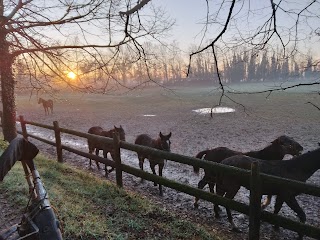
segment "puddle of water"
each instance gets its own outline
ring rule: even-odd
[[[227,107],[217,107],[213,108],[204,108],[193,110],[191,110],[199,114],[210,114],[212,110],[212,113],[226,113],[235,112],[235,109]]]
[[[153,117],[157,115],[149,114],[145,114],[142,116],[147,117]]]

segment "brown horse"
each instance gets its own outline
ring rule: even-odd
[[[154,148],[161,150],[170,152],[170,148],[171,142],[170,143],[171,132],[167,135],[163,135],[160,131],[158,139],[152,139],[149,135],[145,134],[138,135],[135,141],[135,144],[141,145]],[[158,165],[159,167],[159,176],[162,176],[162,172],[164,165],[164,160],[163,158],[155,157],[149,155],[142,152],[138,152],[139,166],[142,171],[143,169],[144,160],[146,157],[149,161],[152,172],[156,175],[155,166]],[[163,186],[159,184],[159,189],[161,197],[163,194],[162,187]],[[153,186],[157,186],[156,182]],[[143,181],[143,179],[140,180]]]
[[[42,104],[44,108],[45,112],[45,115],[49,115],[49,107],[51,110],[51,115],[53,112],[53,101],[51,99],[47,100],[45,100],[41,98],[39,98],[38,103],[38,104]]]
[[[93,140],[88,139],[88,145],[90,155],[95,149],[95,153],[98,157],[99,151],[102,150],[104,158],[107,158],[107,155],[109,152],[113,160],[114,158],[114,153],[113,144],[102,144],[101,142]],[[96,126],[92,127],[88,130],[88,133],[106,137],[113,138],[113,134],[116,132],[118,133],[121,141],[125,141],[125,132],[122,126],[120,125],[118,129],[115,125],[113,129],[112,129],[108,131],[103,130],[100,126]],[[107,170],[107,166],[105,164],[105,173],[107,177],[109,175],[107,174],[111,172],[115,169],[113,168],[109,169],[111,170]],[[100,167],[98,161],[96,161],[97,168],[100,169]],[[92,159],[90,157],[90,169],[92,164]]]
[[[202,151],[197,154],[196,157],[201,159],[205,155],[204,159],[210,161],[219,163],[223,160],[229,157],[237,155],[245,155],[256,158],[264,160],[273,160],[275,159],[282,160],[287,153],[293,156],[298,155],[302,152],[303,148],[300,144],[293,139],[285,135],[282,135],[276,139],[269,145],[263,149],[258,151],[252,151],[243,153],[241,152],[235,151],[225,147],[220,147],[209,150]],[[214,188],[216,181],[217,172],[210,170],[205,170],[204,168],[205,173],[204,177],[200,180],[198,184],[198,188],[203,189],[206,184],[210,185],[209,186],[210,192],[214,192]],[[268,195],[267,200],[263,203],[262,208],[267,207],[271,201],[272,195]],[[198,208],[198,198],[195,198],[194,208]],[[194,172],[199,173],[199,167],[194,167]]]
[[[293,158],[287,161],[268,161],[241,155],[233,156],[225,159],[220,163],[226,165],[249,170],[250,170],[252,162],[257,162],[262,173],[288,179],[304,182],[312,176],[320,167],[320,148],[317,149]],[[295,190],[274,184],[275,183],[262,182],[261,187],[261,194],[277,195],[274,209],[274,213],[278,214],[284,202],[298,215],[300,222],[304,223],[306,220],[306,215],[295,198],[300,192]],[[226,198],[233,199],[242,185],[243,186],[248,189],[250,189],[249,178],[245,180],[233,175],[219,173],[216,189],[217,194],[221,196],[225,196]],[[233,221],[230,209],[226,208],[228,219],[235,231],[237,229]],[[219,215],[218,210],[215,205],[214,210],[217,218]],[[300,239],[302,236],[300,233],[299,235]]]

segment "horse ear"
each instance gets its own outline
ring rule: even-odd
[[[159,135],[161,139],[163,136],[163,135],[160,131]]]
[[[123,129],[122,125],[120,125],[120,129]]]
[[[168,138],[170,138],[172,134],[171,131],[168,136]]]
[[[114,129],[118,129],[117,128],[114,124]]]
[[[280,143],[280,138],[277,138],[271,142],[272,144],[279,143]]]

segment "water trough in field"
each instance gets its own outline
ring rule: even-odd
[[[213,108],[199,108],[201,109],[191,110],[197,113],[202,115],[206,114],[210,114],[211,112],[214,113],[226,113],[235,112],[235,109],[228,107],[217,107]]]

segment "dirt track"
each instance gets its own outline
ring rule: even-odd
[[[68,97],[67,101],[55,101],[54,115],[44,116],[44,112],[40,105],[36,104],[36,99],[29,102],[23,97],[18,98],[18,113],[24,116],[26,120],[52,125],[53,121],[58,120],[61,127],[87,132],[90,127],[98,125],[108,129],[121,124],[126,132],[126,140],[132,143],[138,134],[147,133],[156,137],[160,130],[164,133],[172,132],[172,152],[193,156],[198,152],[205,149],[223,146],[242,151],[260,149],[264,147],[277,137],[283,134],[289,135],[304,146],[305,151],[315,149],[319,141],[320,129],[319,124],[320,112],[312,106],[306,102],[311,101],[316,104],[320,105],[320,98],[315,94],[285,93],[272,95],[268,100],[262,95],[242,95],[234,96],[235,100],[244,105],[245,109],[240,105],[227,101],[223,105],[237,109],[234,113],[215,114],[212,119],[207,115],[199,115],[191,111],[200,108],[214,106],[219,96],[218,94],[212,94],[209,90],[200,88],[196,90],[192,89],[178,89],[175,94],[162,90],[146,90],[127,94],[119,97],[91,95]],[[193,197],[165,188],[163,197],[158,197],[158,189],[148,182],[141,183],[140,179],[124,173],[124,187],[140,193],[169,209],[172,209],[183,217],[190,217],[198,221],[210,224],[219,231],[228,233],[229,225],[223,210],[222,219],[214,219],[212,212],[212,205],[204,201],[199,202],[201,207],[197,210],[193,209]],[[192,172],[192,167],[167,161],[164,171],[164,177],[195,186],[201,178]],[[320,202],[318,198],[302,195],[297,198],[307,215],[307,223],[320,227]],[[292,239],[297,236],[294,232],[283,230],[275,232],[269,224],[263,223],[261,230],[261,239]],[[233,239],[246,239],[248,227],[248,217],[234,212],[235,222],[243,232],[239,234],[230,233]],[[88,160],[70,153],[64,152],[63,157],[67,163],[80,168],[88,169],[89,164]],[[65,134],[63,138],[63,143],[87,151],[86,140]],[[136,154],[128,151],[122,151],[122,161],[127,164],[138,167],[138,162]],[[54,139],[52,132],[37,128],[27,129],[43,137]],[[55,149],[35,140],[42,151],[55,157]],[[235,199],[248,203],[248,191],[241,189]],[[320,186],[320,172],[318,171],[307,181]],[[285,205],[279,214],[295,218],[295,214]],[[94,168],[91,172],[103,177],[103,172]],[[115,174],[110,174],[109,180],[114,181]],[[150,171],[147,161],[145,170]],[[273,203],[267,210],[272,211]]]

